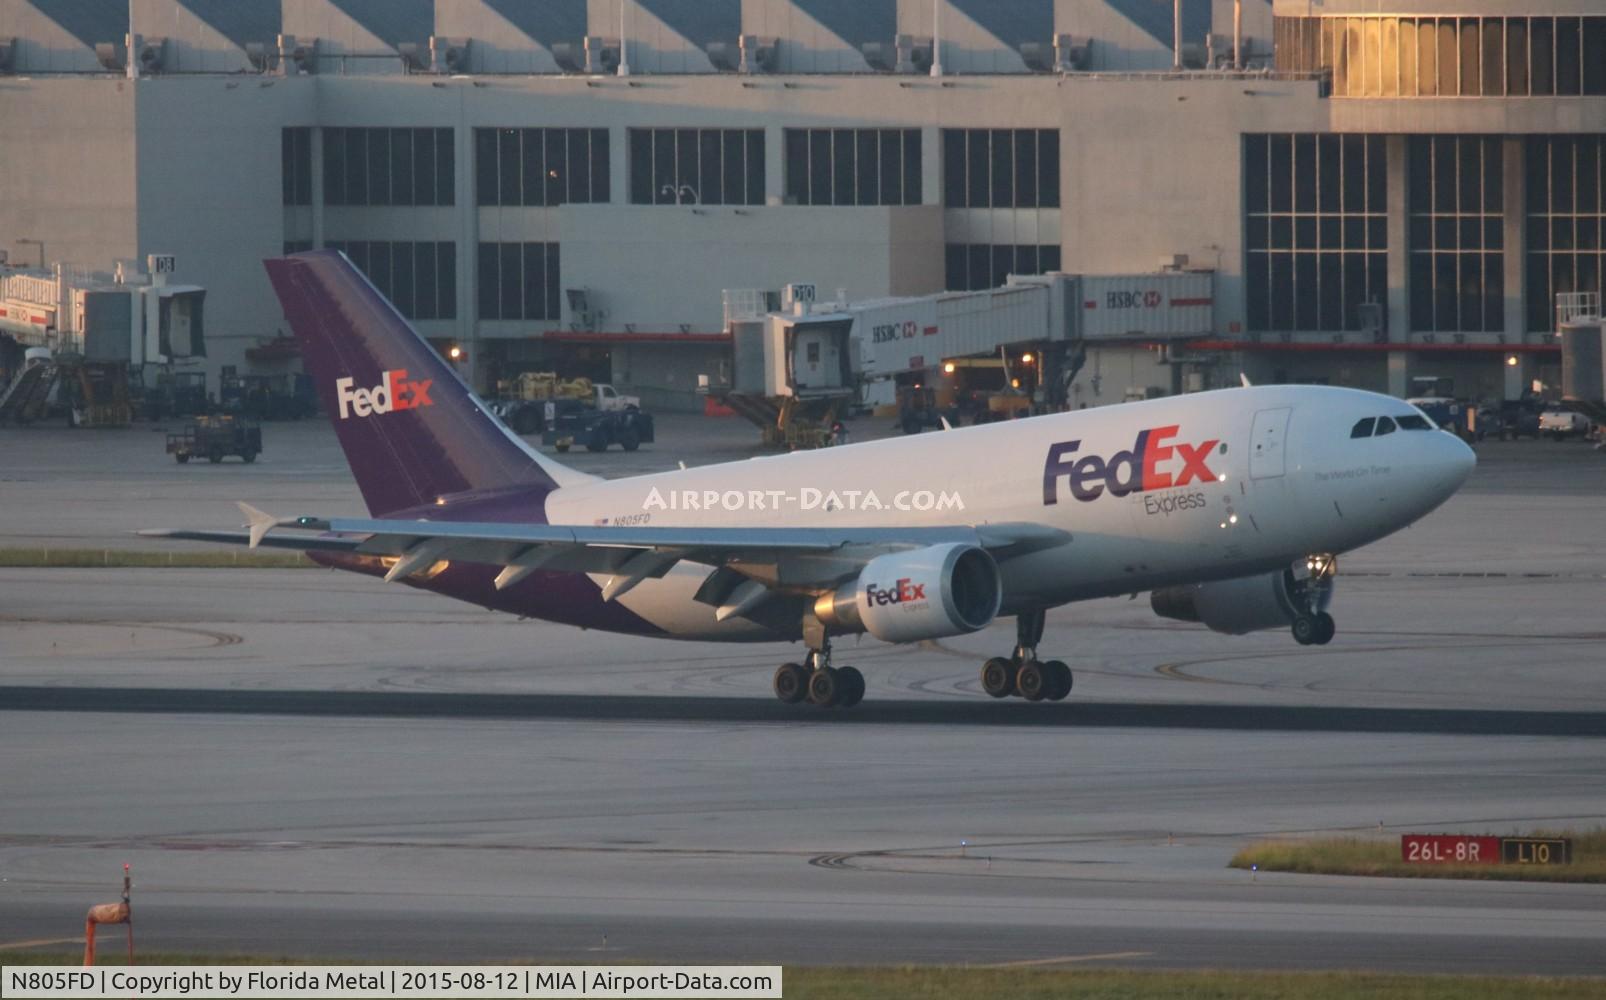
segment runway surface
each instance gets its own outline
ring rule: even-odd
[[[87,905],[115,898],[123,861],[132,863],[141,947],[327,958],[838,963],[1001,963],[1606,974],[1606,887],[1248,875],[1224,866],[1236,849],[1257,837],[1324,832],[1497,832],[1606,824],[1606,531],[1599,526],[1600,456],[1542,445],[1500,453],[1440,516],[1342,562],[1334,644],[1306,650],[1280,632],[1233,638],[1155,619],[1143,601],[1094,601],[1052,613],[1045,645],[1077,666],[1077,691],[1059,706],[990,701],[978,691],[978,663],[1010,645],[1013,624],[913,648],[844,644],[837,656],[867,673],[868,701],[852,713],[818,713],[770,701],[769,674],[795,647],[667,644],[516,621],[374,581],[318,571],[0,569],[0,959],[18,941],[73,940]],[[141,499],[132,480],[124,521],[231,525],[232,518]],[[61,513],[25,514],[9,531],[71,534]]]

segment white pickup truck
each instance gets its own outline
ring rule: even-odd
[[[631,409],[640,409],[640,401],[639,397],[618,393],[611,384],[603,383],[594,383],[596,409],[604,411],[623,411]]]
[[[1591,426],[1589,419],[1582,414],[1559,407],[1552,407],[1542,412],[1539,419],[1539,432],[1558,441],[1571,436],[1586,436]]]

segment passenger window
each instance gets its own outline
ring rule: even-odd
[[[1350,435],[1352,439],[1366,438],[1372,436],[1374,425],[1376,422],[1376,418],[1364,418],[1355,424]]]
[[[1396,423],[1390,418],[1386,416],[1378,418],[1375,436],[1380,436],[1392,433],[1396,430]]]
[[[1432,430],[1433,426],[1426,418],[1420,415],[1397,416],[1395,420],[1401,429],[1410,430]]]

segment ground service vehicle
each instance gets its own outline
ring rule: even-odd
[[[253,463],[262,449],[261,427],[257,423],[229,415],[199,416],[184,431],[167,435],[166,450],[180,464],[186,463],[193,457],[204,457],[214,464],[220,463],[225,456],[238,455],[245,463]]]

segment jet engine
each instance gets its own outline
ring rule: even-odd
[[[887,642],[909,642],[974,632],[988,625],[998,613],[1003,595],[997,564],[985,550],[965,543],[948,543],[880,556],[870,561],[855,580],[817,599],[814,613],[832,632],[867,632]]]
[[[1217,632],[1237,635],[1260,630],[1289,627],[1299,616],[1312,617],[1326,610],[1331,603],[1333,592],[1333,567],[1331,561],[1313,558],[1297,564],[1296,568],[1243,578],[1157,589],[1151,593],[1151,606],[1157,615],[1176,620],[1200,623]]]

